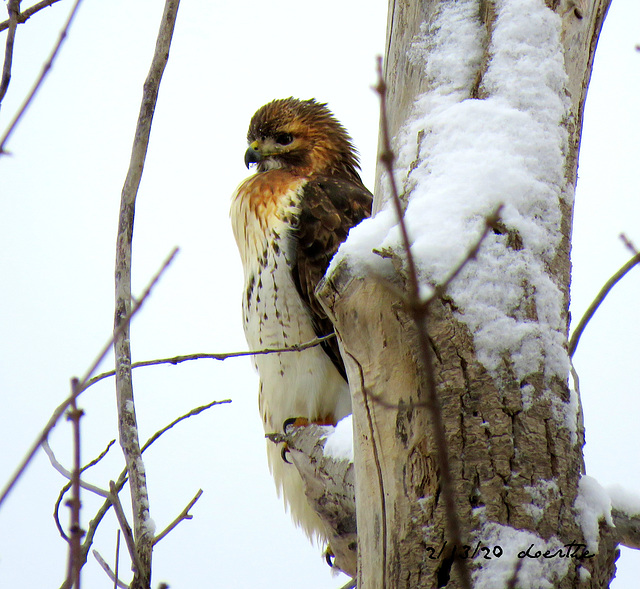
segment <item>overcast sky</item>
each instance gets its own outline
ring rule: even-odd
[[[134,240],[133,287],[138,294],[175,244],[181,253],[132,327],[134,361],[197,352],[221,352],[245,349],[240,312],[242,273],[228,218],[230,194],[247,174],[243,161],[249,118],[258,107],[274,98],[293,96],[327,101],[361,150],[364,182],[373,187],[379,107],[370,86],[375,82],[375,57],[384,51],[386,3],[361,0],[308,3],[289,1],[216,3],[194,0],[181,5],[170,57],[161,88],[143,180],[138,197]],[[68,394],[70,377],[83,373],[110,334],[113,318],[113,268],[117,215],[143,83],[153,52],[163,1],[85,0],[53,71],[7,147],[13,155],[0,161],[0,416],[0,480],[5,482],[58,403]],[[246,358],[137,369],[134,382],[140,432],[143,440],[182,413],[218,398],[233,400],[172,429],[145,455],[153,519],[160,530],[181,511],[200,487],[204,492],[189,521],[183,523],[154,550],[154,585],[164,580],[173,587],[338,588],[346,579],[333,577],[320,555],[284,513],[268,473],[262,429],[257,410],[257,377]],[[630,256],[617,237],[623,231],[640,246],[640,115],[636,104],[640,95],[640,6],[636,0],[614,0],[600,43],[587,104],[574,227],[572,313],[578,319],[604,282]],[[575,361],[581,380],[587,434],[586,469],[603,484],[621,484],[640,493],[639,452],[640,336],[640,273],[638,269],[614,290],[584,335]],[[0,587],[57,587],[65,576],[66,545],[58,536],[50,514],[63,480],[40,454],[0,512]],[[18,29],[11,85],[0,112],[0,133],[16,110],[48,56],[71,4],[62,0]],[[82,395],[83,463],[93,458],[117,435],[113,383],[106,380]],[[640,556],[624,549],[613,589],[632,589],[640,576]],[[123,468],[118,447],[85,478],[103,487]],[[96,537],[95,547],[113,564],[116,529],[110,516]],[[60,460],[69,465],[71,430],[64,422],[51,438]],[[84,572],[85,587],[108,588],[110,583],[92,556]],[[83,526],[101,502],[84,493]]]

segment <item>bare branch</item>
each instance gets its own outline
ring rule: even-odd
[[[304,484],[304,492],[309,503],[320,517],[325,525],[325,533],[333,558],[331,565],[351,576],[355,576],[357,569],[357,544],[355,490],[355,471],[353,460],[336,458],[326,454],[324,449],[330,429],[326,427],[310,424],[302,427],[289,427],[285,434],[266,434],[267,438],[277,443],[284,442],[290,459],[298,471]]]
[[[569,354],[572,358],[577,348],[580,339],[584,330],[600,305],[615,285],[635,266],[640,263],[640,254],[636,251],[634,257],[629,260],[607,281],[591,304],[585,312],[570,338],[568,346]]]
[[[44,0],[21,12],[17,16],[17,23],[22,24],[26,22],[32,15],[49,6],[60,1],[61,0]],[[7,20],[0,23],[0,33],[10,27],[10,20]]]
[[[8,0],[7,8],[9,15],[9,29],[6,41],[4,63],[2,73],[2,77],[0,80],[0,104],[7,92],[11,77],[12,62],[15,37],[18,21],[18,17],[20,10],[20,0]]]
[[[114,509],[115,514],[121,529],[124,535],[125,539],[132,563],[134,563],[134,568],[138,569],[140,565],[138,561],[136,547],[134,539],[134,535],[129,524],[128,523],[118,494],[122,487],[119,487],[114,481],[110,481],[110,494],[108,499]]]
[[[613,506],[611,513],[613,521],[615,525],[616,536],[619,543],[629,548],[640,550],[640,514],[631,515]]]
[[[78,384],[77,395],[73,394],[62,402],[55,410],[37,439],[27,453],[0,495],[0,505],[3,503],[24,471],[59,420],[71,403],[86,389],[87,383],[104,358],[110,350],[115,338],[130,322],[146,301],[160,278],[173,260],[179,249],[175,248],[152,279],[141,297],[137,301],[130,313],[123,321],[120,327],[114,331],[113,337],[109,340]]]
[[[149,505],[145,471],[140,449],[131,375],[130,329],[125,319],[130,312],[132,303],[131,284],[131,257],[136,198],[144,166],[159,87],[168,58],[180,0],[166,0],[149,73],[144,83],[142,100],[133,143],[129,167],[122,191],[119,217],[116,252],[115,285],[115,329],[120,331],[114,341],[119,437],[129,475],[135,540],[135,572],[131,587],[143,589],[150,585],[151,573],[151,559],[153,547],[153,532],[150,524]]]
[[[65,494],[71,487],[71,483],[67,483],[61,490],[55,504],[53,515],[56,526],[62,538],[68,542],[69,540],[60,523],[59,518],[59,509]],[[54,468],[64,476],[68,478],[68,472],[57,460],[46,439],[42,445],[43,449],[47,455]],[[111,447],[115,442],[113,439],[102,452],[99,456],[91,461],[80,470],[82,472],[98,463],[108,452]],[[93,488],[93,486],[81,481],[81,485],[88,490],[95,492],[98,487]]]
[[[232,403],[230,399],[219,401],[214,401],[208,404],[193,409],[187,413],[179,417],[163,428],[152,435],[142,447],[141,452],[143,452],[160,437],[160,436],[180,422],[188,418],[196,415],[216,405]]]
[[[66,37],[71,24],[79,6],[82,0],[76,0],[71,12],[60,34],[58,41],[51,54],[48,60],[43,67],[42,71],[31,91],[23,103],[20,109],[11,122],[3,137],[0,140],[0,156],[7,153],[4,148],[7,141],[13,132],[19,121],[24,114],[43,82],[46,76],[51,68],[63,42]]]
[[[634,256],[639,255],[640,255],[640,253],[633,243],[628,237],[628,236],[624,233],[620,235],[620,238],[628,249],[629,249]]]
[[[118,585],[119,562],[120,550],[120,546],[121,530],[117,529],[116,543],[115,566],[114,577],[113,582],[114,580],[114,589],[117,589]]]
[[[244,351],[225,353],[196,353],[187,355],[183,355],[160,359],[135,362],[130,365],[132,369],[140,367],[153,366],[167,364],[176,365],[188,361],[203,359],[212,359],[222,361],[230,358],[278,353],[297,352],[305,350],[309,348],[317,346],[330,339],[335,337],[335,332],[325,336],[316,338],[304,343],[281,348],[269,348],[251,351]],[[115,375],[115,371],[111,370],[97,375],[88,382],[85,388],[88,388],[94,384],[104,379]]]
[[[123,589],[129,589],[129,586],[125,583],[117,578],[117,573],[113,572],[108,564],[99,553],[97,550],[93,550],[92,552],[97,561],[106,573],[110,579],[114,582],[114,586]],[[117,565],[116,567],[116,572],[117,570]]]
[[[389,127],[386,106],[386,86],[382,69],[382,58],[378,58],[378,84],[376,89],[380,97],[381,109],[381,130],[382,152],[380,158],[386,169],[389,178],[391,190],[391,199],[397,216],[405,252],[408,278],[408,291],[409,310],[416,326],[421,358],[424,367],[427,389],[427,408],[430,414],[433,434],[436,445],[441,487],[445,508],[448,536],[454,546],[463,546],[459,521],[455,505],[454,488],[449,461],[447,443],[439,400],[437,394],[432,355],[425,323],[427,308],[420,304],[418,273],[411,249],[410,242],[404,218],[404,212],[395,181],[393,170],[394,156],[389,135]],[[461,586],[465,589],[471,589],[470,573],[465,561],[459,558],[455,561],[460,577]],[[387,570],[386,555],[386,519],[383,514],[383,563],[382,570]]]
[[[71,478],[72,497],[67,501],[71,514],[68,573],[67,578],[75,589],[80,589],[80,574],[82,566],[81,543],[84,532],[81,528],[80,521],[81,502],[80,495],[81,450],[80,427],[80,420],[84,412],[78,408],[76,402],[77,392],[79,381],[75,377],[72,381],[72,389],[73,399],[68,418],[73,424],[74,458],[74,466]]]
[[[64,467],[57,459],[47,440],[42,443],[42,448],[54,469],[71,482],[73,478],[73,474]],[[101,488],[86,482],[80,479],[79,483],[81,488],[85,489],[105,498],[109,496],[109,492]],[[71,488],[71,484],[65,486],[64,492]]]
[[[83,562],[86,562],[87,556],[97,529],[102,520],[112,505],[108,498],[102,505],[92,520],[90,521],[83,545]],[[222,401],[215,401],[204,406],[199,407],[178,418],[151,436],[144,445],[140,451],[144,453],[158,438],[175,425],[181,421],[190,417],[197,415],[203,411],[219,404],[226,404],[231,402],[231,400],[224,400]],[[126,467],[120,474],[114,485],[115,492],[119,493],[127,481],[127,471]],[[70,589],[70,587],[65,581],[59,589]],[[65,535],[59,526],[62,536],[66,539]]]
[[[192,515],[188,513],[189,511],[198,500],[203,492],[200,488],[194,497],[180,514],[159,534],[154,538],[154,545],[158,543],[180,523],[184,520],[192,519]]]

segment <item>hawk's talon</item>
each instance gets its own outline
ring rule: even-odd
[[[290,451],[290,450],[287,444],[285,443],[281,451],[281,457],[284,462],[291,465],[292,463],[288,460],[286,456]]]
[[[335,555],[331,549],[331,548],[328,544],[327,546],[324,553],[325,560],[330,567],[333,568],[334,566]]]

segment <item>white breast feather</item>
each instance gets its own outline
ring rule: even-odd
[[[234,231],[243,262],[245,281],[243,301],[243,318],[245,334],[250,349],[280,348],[307,342],[316,337],[309,312],[296,289],[291,273],[295,248],[290,226],[282,220],[287,215],[280,215],[264,230],[247,205],[234,197],[231,214]],[[265,432],[282,432],[283,423],[287,418],[300,417],[315,420],[331,415],[338,420],[351,412],[349,387],[320,345],[300,352],[290,352],[255,356],[254,360],[260,376],[259,405]],[[304,528],[309,536],[325,536],[321,521],[306,501],[301,480],[295,467],[282,462],[280,448],[267,441],[269,464],[277,486],[290,508],[293,519]],[[288,202],[287,213],[297,215],[297,195],[292,191],[284,201]]]

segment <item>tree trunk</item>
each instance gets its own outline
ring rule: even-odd
[[[569,388],[567,345],[571,224],[583,108],[598,34],[609,4],[608,0],[583,0],[541,3],[535,0],[467,1],[390,1],[386,65],[390,133],[401,156],[397,171],[406,207],[419,192],[429,191],[437,171],[418,175],[446,140],[429,117],[440,110],[445,99],[450,106],[509,103],[512,112],[538,120],[541,129],[549,129],[546,114],[538,114],[528,89],[555,88],[563,113],[555,125],[562,140],[553,164],[560,170],[550,187],[557,195],[543,211],[517,203],[524,217],[512,222],[509,211],[517,196],[505,191],[498,200],[507,204],[504,219],[493,231],[478,263],[497,268],[487,287],[516,297],[502,323],[515,330],[538,330],[520,349],[500,344],[501,330],[484,333],[485,324],[475,327],[465,289],[474,290],[474,271],[463,272],[454,287],[432,304],[426,323],[434,357],[434,370],[455,490],[455,503],[467,549],[452,546],[447,531],[437,455],[425,399],[425,370],[419,360],[415,325],[398,293],[406,284],[404,253],[396,246],[375,246],[384,257],[391,257],[397,272],[393,289],[370,270],[376,263],[362,264],[360,252],[347,246],[318,292],[335,325],[345,358],[353,396],[359,589],[462,587],[452,555],[467,556],[475,587],[607,587],[614,574],[617,551],[611,526],[595,515],[588,519],[579,496],[584,438],[577,394]],[[561,60],[564,49],[564,77],[559,85],[546,79],[544,70],[523,90],[500,87],[499,59],[519,66],[534,51]],[[463,43],[469,30],[480,40],[475,54],[461,53],[460,62],[467,60],[466,84],[453,86],[446,69],[437,67],[437,60]],[[531,246],[522,220],[528,213],[533,224],[544,218],[554,219],[557,236],[549,248]],[[422,279],[438,283],[443,276],[433,269],[444,250],[420,250]],[[506,259],[543,270],[514,283]],[[383,209],[388,198],[385,175],[379,170],[374,211]],[[439,228],[425,223],[410,226],[413,243]],[[542,294],[547,285],[557,300],[557,312],[551,320]],[[519,55],[503,51],[505,35],[520,35]],[[509,177],[511,160],[504,158],[498,177]],[[524,33],[517,15],[532,12]],[[526,154],[543,170],[543,153]],[[485,125],[470,128],[465,139],[485,130]],[[531,203],[537,198],[540,181],[532,189]],[[416,47],[426,55],[424,62],[416,58]],[[500,349],[499,359],[486,349]],[[509,22],[520,23],[520,28],[508,28]],[[479,178],[478,195],[484,189]]]

